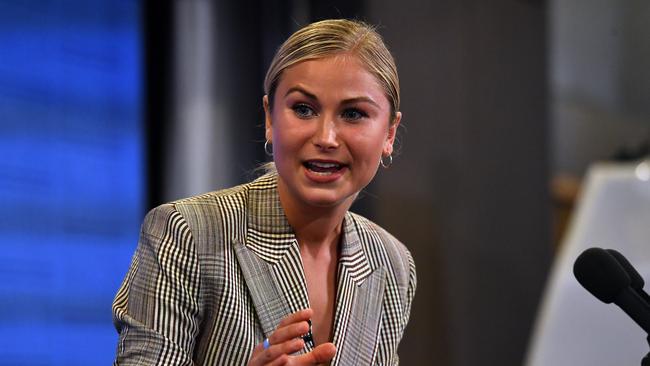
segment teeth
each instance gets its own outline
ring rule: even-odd
[[[312,162],[311,165],[321,168],[326,169],[336,168],[340,165],[333,163],[328,163]]]
[[[310,162],[303,163],[309,170],[315,173],[323,175],[328,175],[330,174],[343,168],[341,164],[326,162]]]

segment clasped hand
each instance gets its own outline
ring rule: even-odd
[[[295,356],[290,355],[304,348],[304,340],[300,337],[309,331],[309,326],[308,321],[311,317],[313,312],[311,309],[304,309],[289,315],[283,319],[268,339],[268,348],[264,349],[264,343],[258,344],[253,351],[252,356],[247,366],[259,366],[264,365],[269,366],[292,365],[290,366],[311,365],[316,365],[331,361],[336,353],[336,349],[333,343],[325,343],[317,346],[311,352]]]

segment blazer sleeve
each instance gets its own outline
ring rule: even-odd
[[[115,365],[193,365],[192,356],[199,325],[199,308],[200,268],[193,237],[184,218],[170,203],[154,209],[147,214],[142,227],[137,249],[133,257],[130,268],[115,298],[113,305],[113,321],[119,335]]]
[[[402,331],[402,335],[405,330],[409,320],[412,303],[415,293],[417,285],[417,277],[415,263],[412,256],[408,250],[405,251],[408,263],[408,286],[406,290],[405,297],[403,304],[403,315],[402,322],[403,326]],[[394,366],[400,365],[400,358],[398,353],[396,352],[393,357],[391,364]]]
[[[408,260],[409,270],[408,286],[406,295],[406,299],[404,309],[404,313],[403,323],[405,328],[408,323],[410,316],[412,302],[415,295],[417,284],[417,277],[415,263],[411,254],[407,250],[407,256]]]

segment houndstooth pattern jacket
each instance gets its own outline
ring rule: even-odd
[[[114,365],[245,365],[255,346],[272,333],[281,319],[293,312],[310,307],[298,244],[281,206],[277,191],[277,176],[270,174],[247,184],[162,205],[149,212],[144,221],[138,245],[130,267],[113,303],[113,321],[120,335]],[[397,348],[408,320],[416,285],[415,267],[410,253],[398,240],[372,222],[348,211],[344,219],[337,283],[337,294],[332,341],[338,349],[332,365],[395,365],[399,363]],[[308,343],[301,352],[309,352],[313,347]]]

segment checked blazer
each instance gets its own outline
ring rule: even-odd
[[[267,174],[250,183],[161,205],[148,213],[143,223],[138,245],[129,270],[113,302],[113,319],[119,335],[115,365],[246,365],[254,347],[271,334],[283,317],[310,306],[298,243],[280,205],[276,174]],[[338,350],[331,365],[395,365],[399,363],[397,348],[408,320],[416,285],[416,271],[411,255],[401,243],[380,227],[361,216],[348,212],[344,218],[337,278],[337,290],[332,339]],[[311,346],[308,342],[302,352],[310,352]]]

